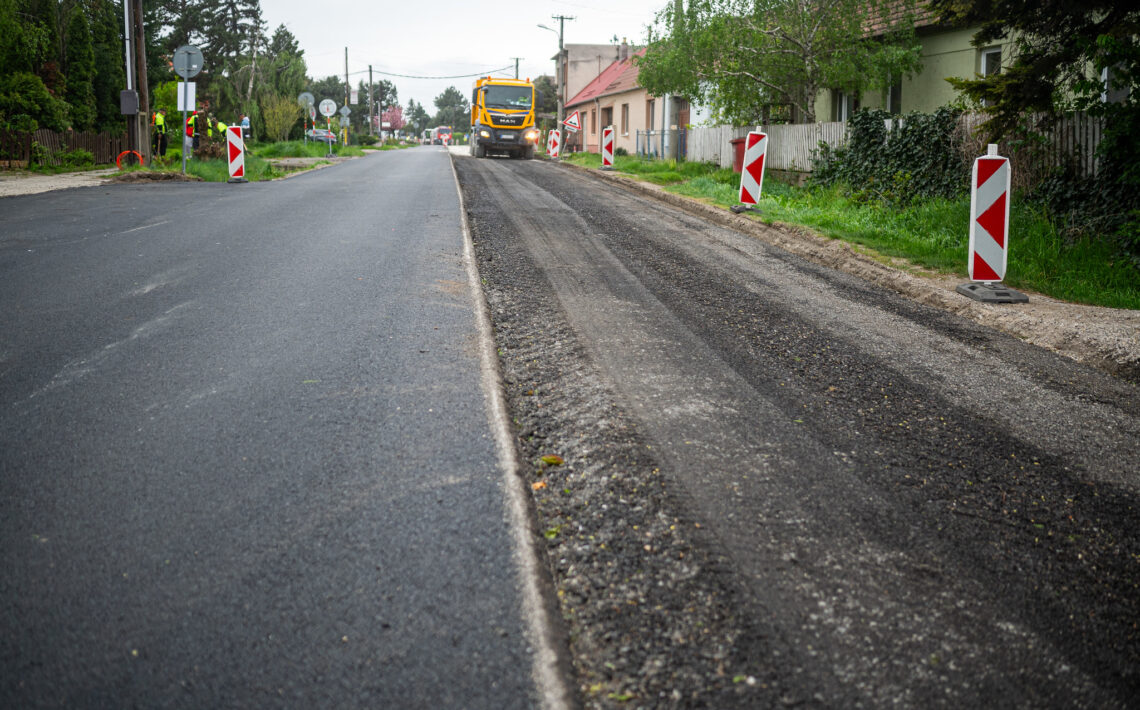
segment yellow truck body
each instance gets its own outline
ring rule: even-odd
[[[475,81],[472,96],[470,149],[473,156],[481,158],[491,154],[506,154],[513,158],[529,159],[533,157],[540,134],[536,121],[536,108],[542,97],[529,80],[495,78],[488,76]]]

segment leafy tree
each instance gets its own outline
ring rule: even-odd
[[[85,13],[82,8],[76,7],[72,11],[67,34],[67,61],[65,67],[67,78],[67,101],[70,107],[70,116],[73,127],[79,130],[91,130],[95,125],[97,116],[93,82],[95,71],[95,63],[94,48],[89,24]]]
[[[0,115],[6,124],[17,130],[34,130],[41,127],[57,131],[65,130],[68,125],[68,104],[52,95],[40,77],[29,72],[18,72],[0,77]]]
[[[283,141],[287,139],[291,130],[302,115],[302,109],[294,96],[272,95],[264,98],[261,102],[261,107],[266,133],[272,140]]]
[[[1080,216],[1087,234],[1113,235],[1140,265],[1140,141],[1136,140],[1140,125],[1140,7],[1115,0],[1089,0],[1077,4],[1063,0],[931,0],[931,7],[945,21],[981,27],[973,37],[974,46],[985,46],[999,39],[1011,39],[1015,52],[999,74],[952,81],[956,89],[978,102],[991,117],[986,126],[991,139],[1018,133],[1030,111],[1042,115],[1045,123],[1069,110],[1081,110],[1104,117],[1104,135],[1098,150],[1101,165],[1094,181],[1081,185],[1061,175],[1045,184],[1043,191],[1056,209]]]
[[[884,88],[919,69],[919,48],[914,36],[914,0],[691,0],[687,10],[667,9],[659,15],[645,55],[639,59],[639,83],[654,95],[677,94],[710,103],[725,118],[743,125],[763,119],[774,106],[791,106],[798,121],[809,123],[815,122],[815,100],[822,89],[839,89],[852,94]],[[880,18],[891,18],[889,25]]]
[[[267,47],[264,75],[265,81],[274,94],[294,97],[304,91],[307,81],[306,74],[307,70],[303,51],[299,48],[296,37],[282,24],[275,31]]]
[[[413,99],[410,99],[405,113],[405,117],[407,121],[406,127],[415,131],[416,135],[420,135],[426,129],[430,127],[431,117],[427,112],[423,105],[417,102]]]
[[[538,77],[534,80],[535,88],[541,93],[541,103],[536,107],[537,113],[557,115],[557,89],[554,84],[552,76],[543,75]]]
[[[92,48],[96,71],[91,81],[96,113],[95,130],[123,130],[124,120],[120,112],[119,93],[126,85],[121,34],[122,26],[122,16],[113,0],[87,0],[87,8],[92,35]],[[148,65],[148,80],[158,81],[162,74]]]
[[[381,120],[382,126],[384,122],[391,124],[383,130],[394,132],[401,130],[406,124],[403,114],[402,106],[396,105],[385,109],[381,116]]]
[[[434,119],[436,125],[446,125],[462,129],[470,124],[470,109],[468,101],[456,87],[452,86],[446,89],[433,100],[438,112]]]

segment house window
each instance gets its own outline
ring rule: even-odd
[[[603,109],[602,110],[602,117],[601,126],[609,126],[613,125],[613,107],[608,107]]]
[[[888,112],[893,115],[898,115],[902,113],[901,91],[902,87],[901,79],[893,84],[888,91],[887,102]]]
[[[1130,88],[1126,82],[1121,80],[1121,74],[1120,65],[1102,68],[1101,79],[1104,90],[1101,95],[1101,103],[1123,103],[1127,101],[1130,92]]]
[[[595,134],[599,133],[598,132],[597,113],[597,109],[592,109],[590,114],[591,118],[591,123],[594,127]]]
[[[859,106],[858,100],[853,96],[839,90],[832,90],[832,121],[843,122],[849,120]]]
[[[628,136],[629,132],[629,104],[622,104],[621,109],[621,134],[624,136]]]
[[[655,100],[648,100],[646,104],[646,114],[647,120],[646,129],[653,130],[655,123]]]
[[[984,77],[995,75],[1001,73],[1001,47],[997,47],[980,50],[980,74]]]

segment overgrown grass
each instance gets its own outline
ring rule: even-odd
[[[854,201],[843,186],[829,188],[793,186],[766,175],[756,218],[768,223],[781,222],[809,228],[827,237],[862,245],[884,256],[901,258],[928,269],[967,278],[969,198],[922,200],[905,207]],[[1065,301],[1120,308],[1140,309],[1140,273],[1129,260],[1104,241],[1067,241],[1038,206],[1015,199],[1011,207],[1010,245],[1005,284],[1011,287],[1032,290]],[[663,186],[666,190],[726,207],[738,204],[739,174],[707,163],[677,163],[673,161],[649,161],[627,155],[615,158],[615,170]],[[562,159],[589,167],[601,167],[599,155],[576,153]]]

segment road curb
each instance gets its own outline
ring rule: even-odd
[[[586,177],[611,183],[679,209],[691,215],[748,235],[821,265],[847,273],[892,290],[920,303],[965,317],[979,324],[1002,331],[1135,384],[1140,384],[1140,311],[1069,304],[1032,292],[1030,304],[984,304],[964,297],[954,290],[965,278],[936,274],[897,260],[887,264],[848,243],[823,237],[805,228],[780,223],[769,225],[698,200],[668,192],[658,186],[621,175],[563,162],[549,161]]]

